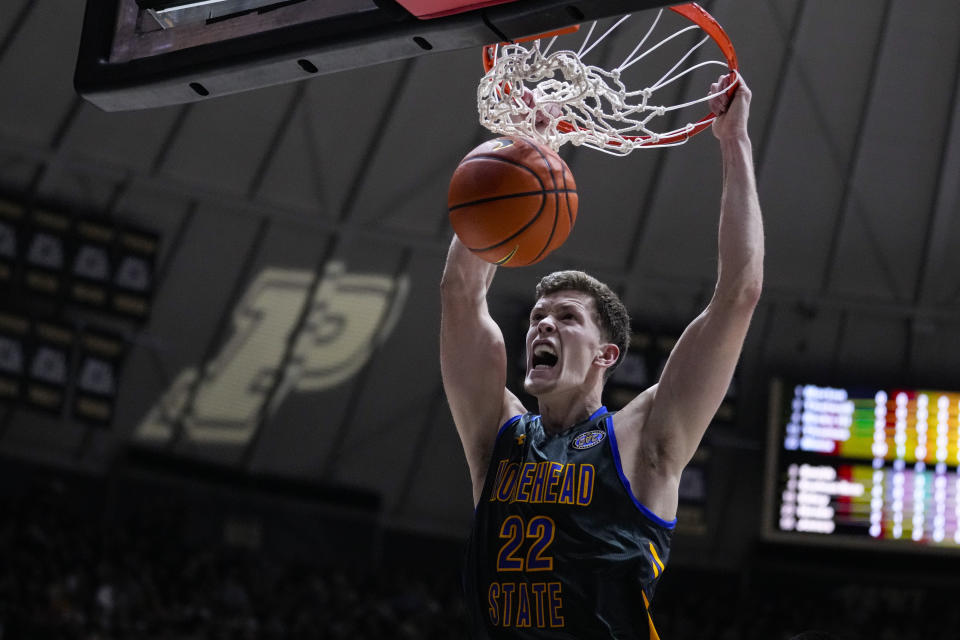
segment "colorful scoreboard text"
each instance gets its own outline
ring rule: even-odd
[[[775,531],[812,535],[885,540],[941,547],[960,547],[960,392],[908,389],[873,389],[828,387],[808,384],[793,386],[778,395],[782,399],[772,432],[776,436],[769,445],[774,449],[773,522]]]

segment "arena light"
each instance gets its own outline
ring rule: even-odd
[[[159,247],[159,236],[150,232],[130,230],[121,231],[117,240],[116,267],[113,276],[114,288],[112,306],[113,311],[145,320],[149,313],[153,287],[154,264]]]
[[[185,2],[181,0],[136,0],[139,7],[152,17],[161,28],[167,29],[194,24],[206,24],[214,21],[223,20],[256,12],[262,12],[292,4],[290,0],[197,0]],[[294,0],[294,2],[301,2],[304,0]]]
[[[4,312],[0,311],[0,400],[7,402],[18,402],[21,397],[25,370],[30,329],[30,322],[28,318],[19,314]]]
[[[68,252],[67,237],[70,230],[70,219],[65,215],[44,210],[37,210],[29,217],[30,228],[23,248],[25,265],[24,276],[24,283],[28,289],[34,292],[54,296],[59,295],[64,289],[64,270]]]
[[[107,306],[111,284],[111,275],[113,271],[112,247],[116,236],[114,229],[106,225],[90,221],[80,221],[77,226],[76,239],[78,243],[72,259],[70,297],[75,302],[101,309]]]
[[[155,264],[160,245],[160,235],[147,230],[121,226],[99,218],[66,213],[63,209],[47,205],[35,209],[12,199],[0,199],[0,287],[9,286],[14,292],[28,294],[20,300],[29,307],[31,295],[56,299],[109,313],[114,316],[141,321],[149,316],[153,294]]]
[[[32,344],[26,370],[26,386],[23,398],[28,405],[45,412],[60,413],[63,408],[69,382],[72,362],[72,350],[75,333],[71,327],[53,322],[35,322],[33,326]]]
[[[24,211],[22,206],[13,202],[4,200],[0,200],[0,259],[5,260],[12,260],[16,258],[18,247],[18,227],[22,222]]]
[[[126,345],[123,339],[119,336],[100,331],[86,329],[80,334],[78,342],[78,361],[73,402],[73,416],[80,421],[97,425],[106,425],[112,421],[115,401],[118,391],[121,364],[126,351]]]

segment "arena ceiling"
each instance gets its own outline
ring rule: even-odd
[[[463,455],[442,393],[438,363],[439,281],[450,233],[444,208],[448,179],[461,156],[489,135],[475,123],[479,52],[472,49],[440,52],[184,105],[108,114],[77,96],[72,79],[85,3],[50,0],[5,0],[0,9],[0,187],[8,200],[159,234],[150,317],[140,324],[55,304],[56,317],[81,328],[99,324],[120,333],[127,345],[111,428],[84,427],[67,408],[52,416],[9,402],[0,409],[0,451],[13,455],[101,470],[133,446],[246,471],[368,489],[382,496],[386,520],[396,525],[462,534],[472,513]],[[741,388],[753,398],[752,424],[734,428],[732,439],[760,448],[765,384],[772,375],[815,381],[865,381],[956,388],[960,364],[960,115],[960,5],[955,1],[716,0],[704,4],[729,32],[754,95],[751,126],[767,238],[766,289],[745,350]],[[638,326],[666,334],[682,328],[707,301],[714,283],[720,168],[715,140],[707,133],[676,149],[640,151],[622,159],[572,147],[562,150],[580,186],[580,220],[566,245],[538,267],[499,271],[490,301],[513,349],[519,339],[533,284],[546,270],[577,266],[605,279],[621,292]],[[617,37],[636,41],[638,32],[627,26]]]

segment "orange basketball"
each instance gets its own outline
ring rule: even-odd
[[[504,137],[485,142],[468,153],[457,167],[451,180],[448,196],[449,215],[452,227],[462,243],[480,258],[499,266],[518,267],[537,263],[563,244],[575,223],[578,204],[576,185],[569,168],[554,150],[526,139]]]

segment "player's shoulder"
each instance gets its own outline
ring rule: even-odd
[[[505,387],[504,392],[503,403],[501,409],[500,419],[501,431],[506,424],[519,418],[529,413],[517,396]]]
[[[524,411],[510,417],[501,427],[501,431],[524,432],[528,431],[535,426],[539,425],[540,415],[529,411]]]
[[[521,431],[527,428],[530,421],[538,417],[538,416],[521,408],[520,411],[505,413],[498,430],[497,435],[498,440],[503,433],[510,432]]]

